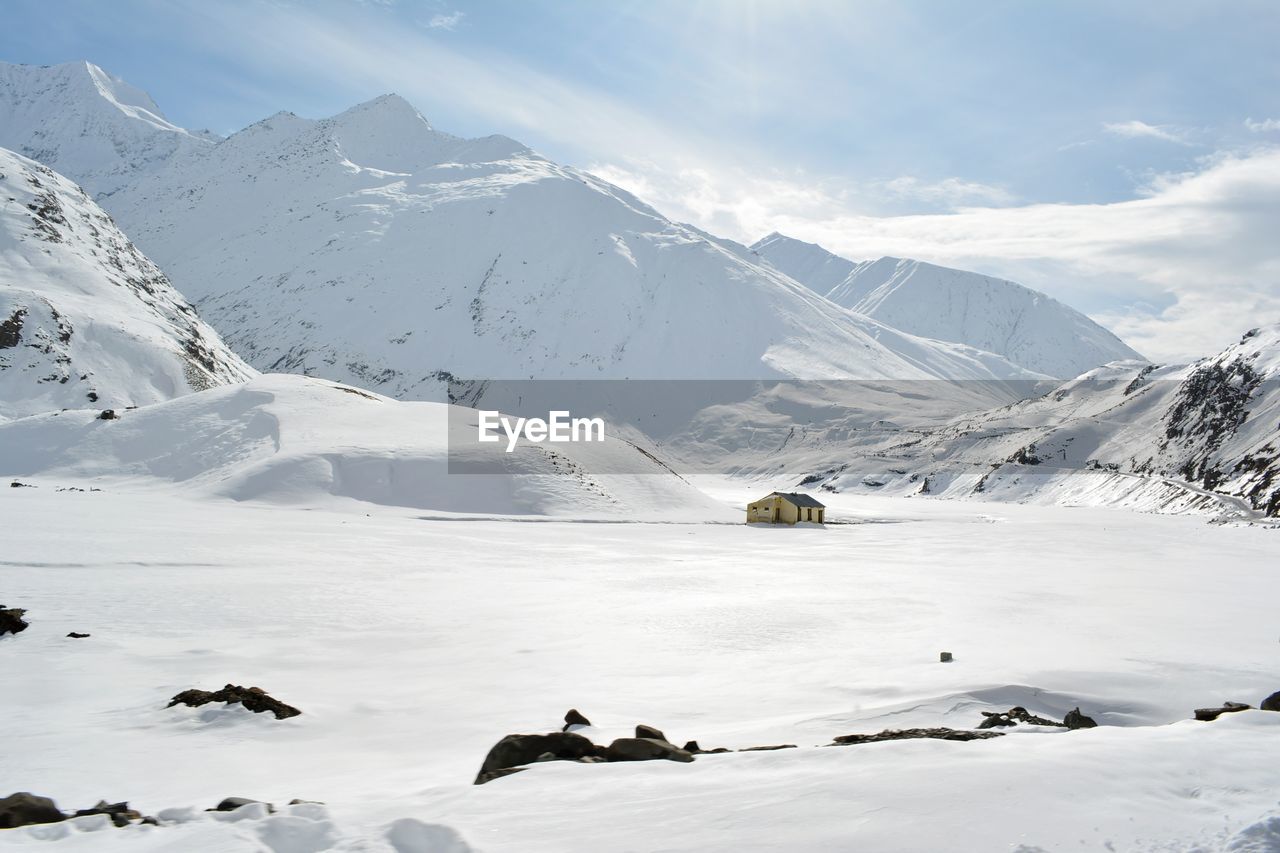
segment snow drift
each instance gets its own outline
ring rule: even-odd
[[[621,518],[642,511],[646,520],[738,520],[738,515],[708,498],[646,452],[624,441],[594,446],[578,444],[522,445],[507,458],[501,474],[449,474],[450,405],[435,403],[407,403],[318,379],[281,374],[262,376],[244,384],[211,390],[123,413],[119,420],[104,421],[91,411],[63,411],[0,424],[0,472],[7,476],[42,477],[62,484],[172,490],[187,494],[298,505],[356,501],[458,514],[533,515],[584,518]],[[475,411],[456,409],[452,428],[474,428]],[[627,454],[626,460],[611,460],[610,454]]]

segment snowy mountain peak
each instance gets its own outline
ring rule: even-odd
[[[114,193],[137,176],[190,151],[212,148],[215,140],[206,135],[191,134],[168,121],[150,96],[89,62],[74,62],[53,66],[18,65],[0,62],[0,147],[11,149],[71,176],[97,198]]]
[[[775,231],[749,247],[777,269],[819,293],[825,295],[848,276],[854,269],[855,263],[830,252],[819,245],[798,240],[781,234]]]
[[[855,264],[816,246],[774,233],[751,247],[772,265],[841,306],[912,334],[971,346],[1002,355],[1014,363],[1041,374],[1066,379],[1108,362],[1144,359],[1120,339],[1084,315],[1050,297],[1015,282],[916,260],[888,256]],[[845,269],[843,276],[832,285],[833,274]]]

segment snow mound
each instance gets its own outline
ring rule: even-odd
[[[168,399],[191,391],[243,380],[254,374],[196,314],[155,265],[145,258],[83,190],[48,168],[12,152],[0,148],[0,416],[13,417],[65,407],[124,408]]]
[[[174,489],[186,494],[297,505],[362,502],[443,513],[621,519],[643,512],[643,520],[738,521],[738,513],[708,498],[651,455],[624,441],[601,444],[519,445],[499,473],[449,473],[450,409],[454,409],[455,428],[472,429],[476,412],[437,403],[405,403],[322,380],[281,374],[262,376],[244,384],[211,390],[123,413],[119,420],[103,421],[94,412],[65,411],[0,423],[0,471],[6,475],[147,489]]]

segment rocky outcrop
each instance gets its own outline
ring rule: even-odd
[[[491,748],[483,762],[474,784],[482,784],[513,772],[518,772],[517,768],[543,760],[576,760],[599,755],[599,748],[584,736],[569,732],[555,732],[547,734],[515,734],[507,735]]]
[[[1066,727],[1065,723],[1052,720],[1032,714],[1021,706],[1016,706],[1005,712],[981,712],[985,718],[979,725],[978,729],[989,729],[995,727],[1011,727],[1021,723],[1032,725],[1055,727]]]
[[[17,634],[29,627],[29,623],[22,618],[27,610],[19,608],[12,608],[6,609],[0,604],[0,635],[9,634]]]
[[[969,741],[987,739],[1002,736],[1002,732],[988,731],[959,730],[943,727],[936,728],[915,728],[896,730],[886,730],[873,734],[852,734],[834,738],[833,745],[854,745],[906,739],[935,739],[951,741]]]
[[[562,730],[566,732],[573,726],[591,726],[590,720],[576,709],[571,709],[564,715],[564,726]]]
[[[1262,701],[1260,705],[1260,709],[1266,711],[1280,711],[1280,691],[1277,691]]]
[[[1243,703],[1233,702],[1225,702],[1222,706],[1197,709],[1194,712],[1194,719],[1202,721],[1211,721],[1215,720],[1220,716],[1227,713],[1234,713],[1246,710],[1250,710],[1252,706]]]
[[[1068,729],[1075,730],[1096,727],[1098,724],[1094,719],[1081,713],[1080,708],[1077,707],[1065,715],[1063,723]]]
[[[35,824],[43,824],[59,822],[67,818],[59,809],[52,799],[27,792],[17,792],[0,800],[0,829],[15,828]]]
[[[668,760],[686,763],[694,761],[694,756],[687,751],[675,746],[664,739],[645,737],[615,739],[606,749],[604,758],[609,761],[631,761]]]
[[[247,709],[255,713],[272,712],[277,719],[291,718],[302,714],[300,710],[272,697],[260,688],[227,684],[221,690],[213,691],[190,689],[177,694],[166,707],[171,707],[180,704],[197,707],[213,702],[223,702],[229,704],[241,704]]]

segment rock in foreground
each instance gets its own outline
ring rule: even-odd
[[[52,799],[25,792],[17,792],[0,800],[0,829],[15,828],[35,824],[55,823],[65,820],[66,816],[57,807]]]
[[[916,728],[897,730],[886,730],[873,734],[854,734],[836,737],[833,745],[852,745],[897,740],[926,738],[953,741],[971,741],[1003,736],[1003,732],[962,730],[940,727],[938,728]]]
[[[22,618],[26,611],[24,609],[16,608],[6,609],[0,604],[0,636],[9,633],[16,634],[26,629],[30,625]]]
[[[223,702],[229,704],[239,703],[254,713],[271,712],[278,719],[284,719],[300,715],[301,711],[274,698],[258,687],[245,687],[228,684],[221,690],[212,692],[196,689],[186,690],[176,695],[166,707],[183,704],[193,707],[197,707],[213,702]]]

